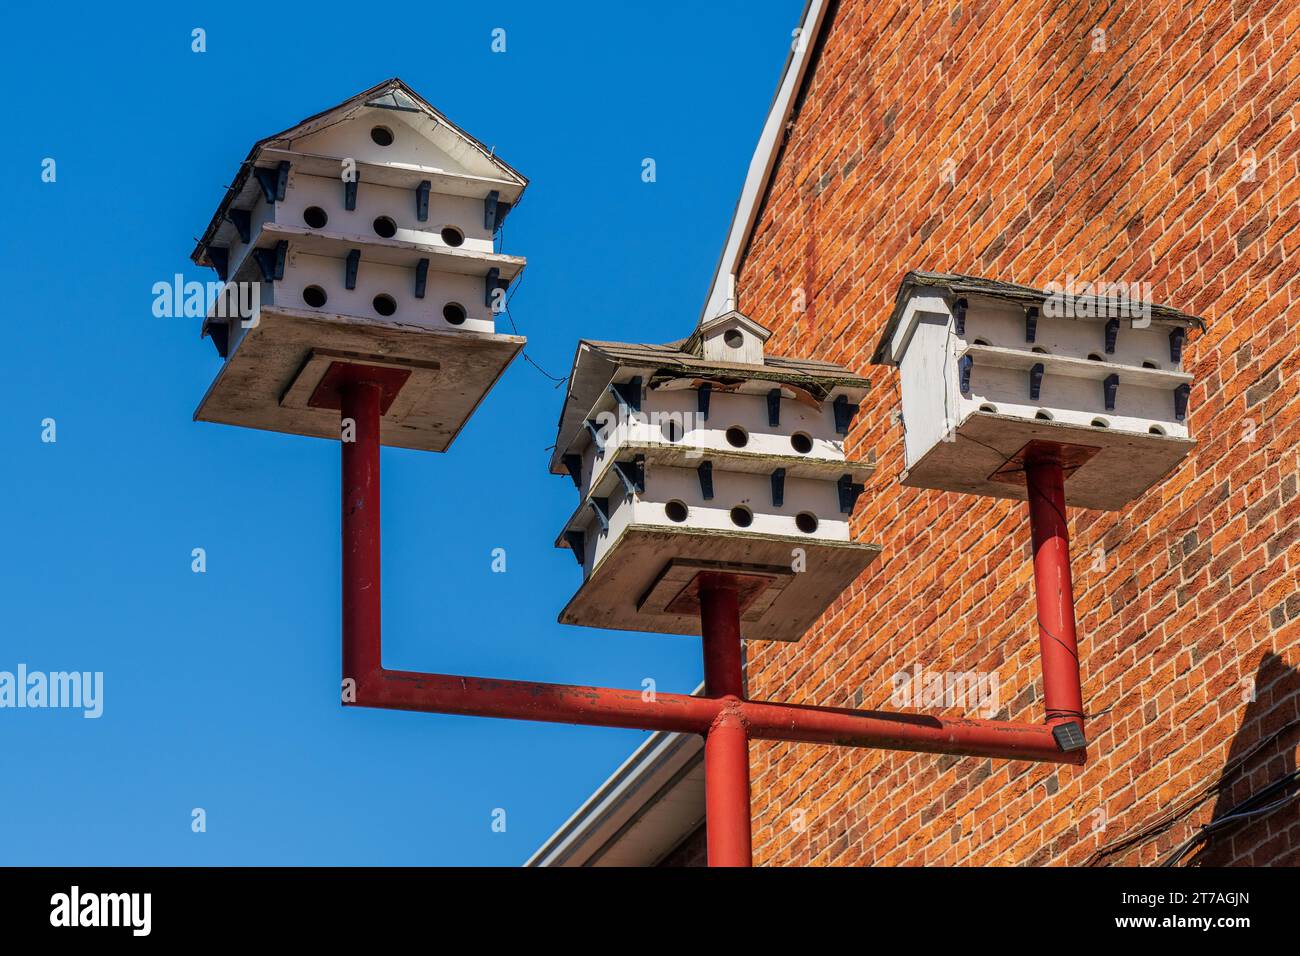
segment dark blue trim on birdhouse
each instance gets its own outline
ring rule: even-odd
[[[209,246],[207,250],[208,259],[221,281],[226,281],[228,277],[229,257],[229,250],[224,247]]]
[[[1027,343],[1034,343],[1036,339],[1036,331],[1039,315],[1039,311],[1037,307],[1030,307],[1025,309],[1025,337]]]
[[[500,200],[499,191],[493,190],[487,196],[484,201],[484,226],[493,236],[501,228],[512,207],[511,203]]]
[[[344,202],[345,210],[350,211],[355,211],[357,202],[357,198],[359,175],[354,169],[352,172],[352,178],[344,180]]]
[[[1116,318],[1109,319],[1105,326],[1105,332],[1104,351],[1108,354],[1115,354],[1118,333],[1120,326],[1120,321]]]
[[[561,461],[576,487],[581,487],[582,462],[583,460],[581,455],[574,453],[569,453],[562,456]]]
[[[1174,400],[1175,416],[1177,420],[1182,421],[1186,418],[1189,397],[1191,386],[1187,383],[1181,383],[1174,391]]]
[[[427,285],[427,278],[430,260],[427,258],[421,258],[417,264],[415,272],[415,281],[414,294],[417,299],[421,299],[425,297]]]
[[[644,493],[645,487],[645,455],[636,455],[631,462],[614,462],[613,467],[628,494]]]
[[[428,221],[429,199],[431,184],[430,180],[422,180],[416,188],[416,212],[417,220],[423,222]]]
[[[353,249],[348,252],[345,263],[345,289],[352,290],[356,288],[358,270],[361,253],[360,249]]]
[[[610,512],[609,501],[608,497],[593,497],[588,498],[587,502],[589,506],[595,514],[601,525],[603,531],[608,531],[609,527],[609,516]]]
[[[858,413],[860,406],[856,405],[850,405],[846,395],[839,395],[834,400],[832,404],[836,432],[843,436],[847,436],[854,416]]]
[[[864,490],[864,485],[860,483],[854,483],[851,474],[844,474],[837,481],[837,487],[840,511],[845,514],[851,514],[858,498]]]
[[[275,281],[283,278],[288,246],[287,240],[281,240],[272,248],[266,249],[258,248],[252,249],[253,260],[259,265],[264,281]]]
[[[1117,373],[1112,373],[1103,380],[1103,385],[1105,409],[1108,411],[1114,411],[1116,406],[1116,400],[1119,377]]]
[[[604,439],[600,432],[600,428],[595,421],[589,419],[584,422],[584,426],[590,435],[594,445],[601,454],[605,451]]]
[[[964,395],[969,394],[971,389],[970,383],[973,364],[973,357],[969,355],[965,355],[960,359],[959,366],[959,382],[960,392]]]
[[[954,326],[956,334],[965,335],[965,323],[968,304],[965,298],[956,299],[953,310],[954,320]]]
[[[783,506],[784,498],[784,490],[786,471],[784,468],[778,468],[773,471],[771,475],[771,485],[772,503],[773,507],[779,507]]]
[[[578,564],[582,567],[585,563],[585,535],[582,531],[572,530],[566,530],[563,535],[565,540],[569,545],[574,554]]]
[[[697,409],[703,421],[707,421],[709,415],[710,399],[712,387],[711,384],[706,382],[699,386],[697,392]]]
[[[1186,337],[1186,330],[1182,328],[1174,328],[1169,332],[1170,353],[1171,363],[1178,364],[1181,360],[1183,348]]]
[[[776,427],[780,424],[781,390],[778,388],[773,388],[767,394],[767,406],[769,426]]]
[[[1045,369],[1043,363],[1036,363],[1029,371],[1029,397],[1035,401],[1039,399],[1041,390],[1041,385]]]
[[[621,406],[626,408],[633,412],[641,411],[642,395],[642,377],[633,377],[628,383],[621,383],[611,382],[608,386],[608,390],[615,398]]]
[[[225,323],[216,323],[208,325],[208,335],[212,340],[217,351],[220,357],[225,358],[228,352],[229,332],[229,326]]]
[[[251,214],[249,210],[231,208],[226,214],[226,217],[235,227],[242,242],[247,243],[251,241]]]
[[[697,467],[697,472],[703,500],[708,501],[713,499],[712,463],[708,461],[704,461]]]
[[[484,304],[489,307],[494,306],[494,293],[499,289],[508,288],[510,282],[500,279],[500,271],[497,267],[493,267],[488,270],[485,280],[485,289]]]
[[[282,160],[275,169],[254,167],[254,175],[268,204],[272,204],[285,198],[290,163]]]

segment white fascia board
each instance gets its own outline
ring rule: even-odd
[[[939,290],[923,290],[915,290],[909,299],[897,328],[891,340],[889,357],[893,364],[899,364],[909,345],[921,315],[930,314],[941,316],[946,320],[951,320],[952,314],[946,298]]]
[[[695,735],[660,731],[647,738],[623,763],[534,853],[522,866],[528,867],[582,865],[602,848],[606,840],[655,796],[677,766],[703,746]],[[698,696],[704,690],[701,683],[693,693]]]

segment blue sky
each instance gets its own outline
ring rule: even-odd
[[[6,547],[0,550],[0,669],[103,671],[104,716],[93,721],[72,710],[0,710],[0,747],[8,768],[0,796],[0,864],[519,864],[646,735],[642,733],[339,707],[339,449],[329,442],[190,421],[220,362],[193,320],[153,318],[151,285],[176,273],[209,280],[187,257],[252,142],[396,74],[532,180],[507,228],[505,250],[530,261],[511,308],[532,357],[554,375],[566,375],[577,338],[671,341],[693,328],[802,4],[798,1],[651,4],[417,4],[133,5],[64,13],[42,3],[9,9],[2,70],[12,98],[0,267],[10,305],[0,366]],[[386,448],[383,455],[385,665],[395,668],[631,687],[652,676],[662,691],[689,692],[701,677],[697,640],[561,627],[554,619],[581,579],[570,554],[551,543],[575,502],[572,485],[545,470],[562,393],[533,368],[517,360],[446,456]],[[491,550],[506,548],[508,572],[491,573]],[[206,29],[207,53],[191,53],[192,28]],[[490,52],[493,28],[507,30],[507,53]],[[656,159],[657,183],[641,182],[642,158]],[[207,550],[206,574],[190,571],[194,547]],[[191,809],[206,811],[207,832],[191,832]],[[57,443],[41,442],[44,418],[57,421]],[[56,159],[57,181],[41,182],[43,158]],[[492,832],[493,809],[506,809],[506,832]]]

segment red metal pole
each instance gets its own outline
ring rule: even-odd
[[[341,387],[342,453],[342,592],[343,676],[355,680],[359,688],[381,670],[380,640],[381,626],[380,467],[380,416],[381,390],[380,385],[363,381],[354,381]]]
[[[735,578],[724,574],[702,573],[699,586],[706,696],[722,706],[705,735],[706,828],[708,865],[723,867],[745,867],[752,866],[750,790],[747,729],[744,722],[743,701],[744,696],[738,592]]]
[[[1038,626],[1042,664],[1045,708],[1048,725],[1076,720],[1082,728],[1084,718],[1081,691],[1064,490],[1064,477],[1059,447],[1039,450],[1025,462],[1031,528]]]
[[[740,705],[751,739],[784,740],[831,745],[1072,764],[1083,764],[1085,751],[1064,752],[1053,737],[1050,725],[944,717],[915,713],[861,711],[805,705],[747,701]]]
[[[357,705],[381,708],[600,726],[703,734],[716,719],[722,706],[718,701],[692,696],[658,692],[649,700],[641,690],[607,688],[389,670],[385,669],[358,690]]]

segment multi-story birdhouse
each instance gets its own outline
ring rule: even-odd
[[[502,224],[528,182],[486,146],[469,136],[398,79],[392,79],[253,145],[191,257],[198,264],[213,267],[227,286],[202,327],[225,362],[195,414],[196,419],[320,437],[339,437],[338,401],[329,385],[331,369],[354,363],[391,368],[402,387],[385,405],[381,428],[383,444],[442,452],[522,346],[522,337],[495,333],[508,287],[524,268],[524,259],[495,251]]]
[[[957,275],[915,272],[905,278],[873,361],[899,367],[907,485],[1005,498],[1026,499],[1022,461],[1031,442],[1047,442],[1063,447],[1068,505],[1114,511],[1143,493],[1176,466],[1194,445],[1189,426],[1191,375],[1183,370],[1184,345],[1191,329],[1204,327],[1202,320],[1143,300],[1136,289],[1114,286],[1076,295]]]
[[[573,551],[585,581],[560,615],[560,622],[617,629],[687,634],[699,634],[698,574],[723,570],[738,578],[745,638],[796,640],[879,552],[878,546],[852,542],[848,521],[873,465],[847,459],[843,442],[869,382],[831,363],[765,355],[768,330],[735,311],[703,323],[689,339],[665,346],[581,341],[570,378],[551,469],[571,476],[580,501],[556,543]]]

